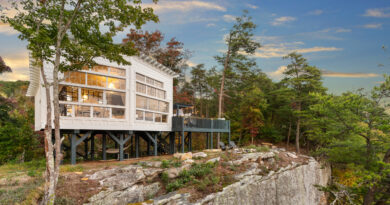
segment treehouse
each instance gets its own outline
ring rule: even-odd
[[[213,133],[217,132],[228,133],[230,142],[230,122],[226,120],[219,120],[196,118],[189,115],[179,115],[184,107],[176,106],[174,113],[173,94],[173,79],[179,76],[170,69],[160,64],[152,58],[145,55],[124,57],[132,65],[120,65],[103,58],[95,58],[96,65],[91,68],[86,67],[82,70],[63,73],[58,76],[61,80],[59,84],[60,124],[61,134],[69,139],[69,143],[64,143],[64,150],[68,149],[70,153],[71,163],[74,164],[78,155],[88,159],[89,154],[92,160],[95,156],[95,137],[101,137],[101,144],[102,160],[107,159],[107,154],[118,154],[119,160],[123,160],[126,152],[128,156],[140,157],[140,138],[146,142],[147,155],[169,154],[179,150],[183,152],[192,150],[192,132]],[[30,62],[30,84],[26,96],[35,96],[35,130],[44,130],[46,123],[46,95],[39,69],[35,68]],[[52,64],[44,63],[44,69],[49,82],[53,68]],[[112,139],[115,144],[115,148],[108,148],[108,139]],[[212,147],[212,137],[207,136],[207,148]],[[78,146],[84,142],[84,153],[78,152]]]

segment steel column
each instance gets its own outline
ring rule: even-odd
[[[103,134],[102,143],[102,154],[103,160],[107,160],[106,153],[106,143],[107,137],[106,139],[106,134]]]
[[[184,131],[182,131],[181,134],[181,150],[183,154],[185,151],[185,141],[184,137],[185,139]]]

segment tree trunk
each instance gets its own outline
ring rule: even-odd
[[[223,72],[222,75],[220,90],[219,96],[218,113],[218,118],[221,118],[222,116],[222,111],[223,113],[222,107],[224,92],[225,77],[227,69],[229,64],[231,40],[231,35],[229,35],[228,47],[227,54],[225,59]],[[217,140],[217,148],[219,148],[220,137],[220,133],[218,133]]]
[[[375,193],[375,185],[370,189],[369,189],[367,193],[364,195],[363,204],[364,205],[372,205],[374,201]]]
[[[286,142],[287,148],[289,147],[289,143],[291,134],[291,131],[292,123],[290,118],[289,127],[287,138],[287,144]]]
[[[297,123],[296,134],[296,152],[299,153],[300,153],[300,144],[299,146],[300,136],[300,114],[299,112],[298,115]],[[299,102],[298,105],[298,111],[300,112],[301,110],[301,102]]]

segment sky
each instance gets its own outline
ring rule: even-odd
[[[283,71],[289,62],[281,57],[293,51],[300,53],[307,59],[310,65],[314,65],[323,71],[323,80],[330,93],[338,94],[363,88],[370,89],[383,81],[383,74],[390,72],[390,0],[324,0],[320,1],[306,0],[216,0],[212,1],[201,0],[197,1],[185,0],[160,0],[157,5],[146,1],[143,6],[153,8],[160,19],[160,23],[147,23],[142,29],[151,31],[158,30],[165,34],[167,40],[173,37],[184,43],[184,47],[193,53],[188,63],[190,67],[203,62],[207,68],[218,66],[213,57],[226,50],[226,45],[223,40],[233,25],[236,17],[242,15],[244,9],[248,11],[257,27],[254,34],[254,39],[262,45],[252,57],[256,59],[258,66],[276,82],[283,77]],[[0,80],[28,80],[28,54],[25,43],[17,38],[18,34],[7,25],[0,23],[0,54],[8,65],[13,68],[13,73],[2,74]],[[115,41],[119,42],[126,36],[126,32],[122,32],[115,37]],[[7,0],[0,0],[1,5]],[[389,47],[387,51],[382,46]]]

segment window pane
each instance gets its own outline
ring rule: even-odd
[[[145,97],[137,95],[136,98],[136,107],[138,108],[147,109],[147,99]]]
[[[156,87],[164,88],[163,87],[163,83],[159,81],[156,81],[155,79],[154,83]]]
[[[93,117],[98,118],[109,118],[109,108],[97,107],[93,107]]]
[[[155,113],[154,115],[155,117],[155,122],[161,122],[162,118],[162,115],[160,114]]]
[[[64,78],[65,82],[77,84],[85,84],[85,76],[86,74],[82,72],[71,71],[69,72],[64,73]]]
[[[145,120],[148,121],[153,121],[153,113],[149,112],[145,112]]]
[[[145,82],[145,76],[140,74],[136,73],[136,80],[143,82]]]
[[[110,67],[110,75],[122,76],[126,76],[126,73],[124,69],[114,68],[115,67]]]
[[[108,77],[108,88],[113,89],[120,89],[125,90],[126,88],[126,83],[124,82],[127,82],[123,79],[112,78]]]
[[[137,110],[136,113],[136,120],[144,120],[144,112],[139,110]]]
[[[168,110],[168,107],[169,103],[161,101],[159,101],[159,111],[162,112],[166,112],[167,114]]]
[[[104,74],[108,74],[108,67],[99,65],[95,66],[93,66],[91,70],[91,71],[98,72]]]
[[[146,83],[151,84],[149,85],[154,85],[154,80],[152,78],[146,77]]]
[[[82,88],[81,91],[81,101],[84,103],[103,104],[103,92],[102,90],[92,89]]]
[[[147,89],[147,93],[150,97],[151,96],[155,97],[156,95],[156,89],[148,86]]]
[[[167,115],[162,115],[162,122],[166,123],[167,121]]]
[[[146,85],[142,84],[137,82],[136,85],[136,90],[137,92],[146,94]]]
[[[74,106],[76,107],[75,111],[76,109],[75,116],[78,117],[90,117],[90,106]]]
[[[119,108],[112,108],[112,118],[119,119],[124,119],[125,117],[125,109]]]
[[[165,91],[161,90],[157,90],[157,97],[163,99],[165,99]]]
[[[158,100],[150,99],[148,99],[149,103],[149,109],[148,107],[149,110],[158,111]]]
[[[106,77],[92,74],[88,74],[88,85],[92,86],[105,87],[106,87]]]
[[[70,105],[60,104],[60,112],[61,116],[72,117],[72,105]]]
[[[74,102],[78,102],[78,89],[77,87],[73,87],[69,86],[59,85],[59,100],[62,101]]]
[[[106,91],[107,104],[110,105],[115,105],[124,106],[126,101],[125,98],[126,94],[121,92]]]

